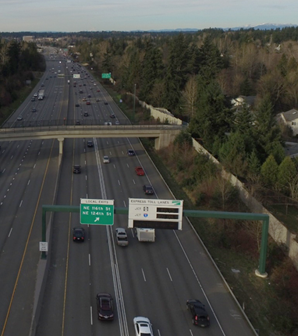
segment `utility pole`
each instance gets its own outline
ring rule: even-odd
[[[133,108],[133,118],[134,120],[132,121],[135,121],[135,105],[136,91],[136,84],[134,84],[134,93]]]

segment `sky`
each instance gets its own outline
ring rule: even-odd
[[[29,31],[36,32],[51,31],[68,32],[91,31],[120,31],[143,30],[141,31],[167,29],[190,28],[202,29],[207,28],[227,28],[253,26],[264,23],[287,24],[298,24],[298,0],[292,0],[160,0],[0,0],[0,32],[8,32]]]

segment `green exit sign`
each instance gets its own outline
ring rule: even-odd
[[[106,78],[111,78],[111,73],[102,73],[102,77],[103,79]]]
[[[114,200],[98,199],[81,199],[80,210],[80,224],[103,225],[114,225]]]

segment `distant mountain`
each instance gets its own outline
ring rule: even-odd
[[[272,30],[279,29],[280,29],[288,27],[297,27],[298,25],[296,24],[280,24],[266,23],[262,23],[264,24],[254,25],[256,26],[250,25],[245,26],[230,28],[224,28],[224,30],[232,30],[249,29],[253,28],[256,30],[269,30],[274,29]]]
[[[249,25],[236,27],[224,28],[213,27],[213,28],[209,27],[208,29],[214,29],[218,28],[219,29],[223,29],[224,31],[231,30],[236,31],[242,29],[249,29],[262,30],[281,29],[287,27],[297,27],[298,25],[296,24],[280,24],[266,23],[262,23],[264,24],[254,25]],[[194,32],[203,30],[204,29],[192,28],[178,28],[174,29],[168,29],[150,30],[146,32],[154,32],[152,33],[161,32],[166,32],[164,33],[171,32]],[[138,31],[133,31],[136,32],[143,32],[140,30],[136,30]]]

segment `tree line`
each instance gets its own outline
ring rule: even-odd
[[[282,46],[273,42],[293,37],[297,32],[297,28],[287,28],[270,32],[250,31],[237,31],[207,30],[203,32],[168,35],[162,34],[153,36],[149,34],[117,38],[113,35],[108,39],[82,39],[76,43],[74,51],[82,62],[87,62],[96,72],[111,72],[113,78],[116,82],[115,88],[120,92],[133,92],[135,86],[138,98],[156,107],[166,108],[176,116],[190,123],[188,130],[193,137],[201,139],[207,149],[223,163],[226,168],[240,178],[253,184],[257,182],[285,193],[289,196],[296,197],[292,185],[294,176],[297,172],[297,165],[291,160],[295,168],[291,174],[285,173],[284,168],[289,159],[285,157],[282,131],[276,121],[276,113],[298,107],[298,43],[288,39]],[[249,106],[244,104],[241,108],[235,109],[231,104],[231,99],[240,95],[255,96],[255,105]],[[272,178],[271,172],[264,168],[263,164],[269,165],[268,161],[274,160],[278,168]]]
[[[19,92],[26,84],[26,80],[33,80],[34,78],[33,71],[44,71],[45,67],[45,62],[43,57],[37,50],[35,43],[20,42],[16,40],[12,40],[0,39],[0,109],[3,107],[8,106],[18,98]]]

